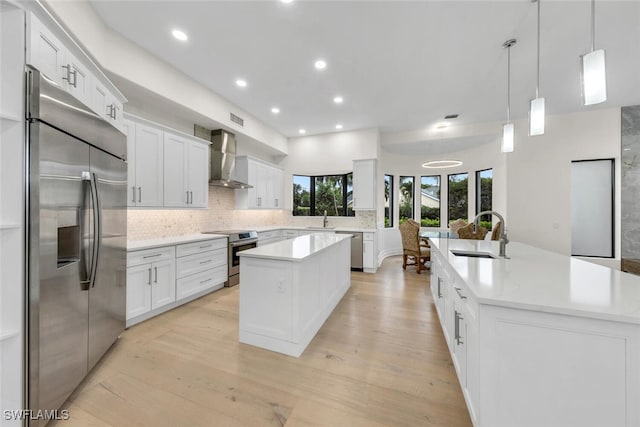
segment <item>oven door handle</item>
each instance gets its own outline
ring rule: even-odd
[[[231,242],[230,241],[229,246],[233,248],[234,247],[242,246],[258,242],[258,239],[246,239],[248,240],[244,240],[236,242]]]

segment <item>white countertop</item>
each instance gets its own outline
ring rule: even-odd
[[[509,259],[495,259],[475,258],[452,255],[451,249],[488,252],[498,255],[500,243],[493,241],[456,240],[432,238],[431,242],[432,250],[437,250],[472,292],[479,303],[618,321],[640,324],[640,277],[571,257],[554,253],[516,242],[508,243],[506,251]]]
[[[363,232],[376,232],[376,229],[372,229],[348,227],[330,227],[325,229],[320,226],[316,227],[274,225],[275,226],[265,226],[253,228],[259,232],[263,232],[277,230],[296,230],[312,232],[330,231],[340,231]]]
[[[352,235],[344,234],[320,233],[314,233],[274,243],[238,252],[239,257],[247,257],[293,261],[301,261],[345,239],[350,239]]]
[[[209,234],[191,234],[187,235],[175,236],[151,239],[132,241],[127,241],[127,251],[141,250],[146,249],[195,242],[223,238],[227,238],[227,235]]]

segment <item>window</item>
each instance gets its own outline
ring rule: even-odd
[[[384,185],[385,207],[385,228],[393,227],[393,185],[394,177],[391,175],[384,175]]]
[[[448,221],[449,223],[458,219],[468,220],[468,173],[460,173],[456,174],[448,175]]]
[[[328,216],[354,216],[355,214],[352,208],[352,173],[342,175],[311,176],[297,175],[293,175],[293,216],[323,216],[325,211]]]
[[[483,211],[492,210],[492,178],[493,176],[492,169],[485,169],[487,170],[476,171],[476,214]],[[480,218],[480,224],[489,230],[492,228],[492,215],[486,215]]]
[[[421,204],[421,226],[426,227],[440,227],[440,176],[421,176],[421,183],[420,194]]]
[[[400,200],[399,213],[399,223],[402,223],[408,219],[414,218],[414,176],[401,176],[399,183]]]
[[[293,216],[307,216],[311,215],[311,177],[307,176],[293,175]]]

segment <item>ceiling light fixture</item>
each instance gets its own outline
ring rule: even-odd
[[[603,49],[595,50],[595,0],[591,1],[591,51],[581,57],[581,63],[582,67],[581,72],[583,103],[586,106],[600,103],[606,101],[607,97],[606,90],[606,77],[605,52]]]
[[[455,160],[441,160],[439,161],[430,161],[422,164],[423,169],[424,168],[431,168],[435,169],[444,168],[448,168],[460,166],[464,163],[463,162]]]
[[[343,126],[342,124],[338,124],[334,127],[338,130],[340,130],[344,127]]]
[[[503,135],[501,149],[503,153],[514,152],[514,124],[510,120],[510,48],[516,43],[516,39],[509,39],[503,43],[502,47],[507,49],[507,112],[507,123],[503,127]]]
[[[299,129],[299,134],[306,134],[306,130],[304,129]]]
[[[188,38],[187,34],[180,30],[176,29],[173,29],[171,33],[175,39],[182,41],[186,41],[189,39]]]
[[[327,65],[326,61],[322,59],[319,59],[315,61],[314,66],[317,70],[324,70],[327,66]]]
[[[237,79],[235,82],[238,87],[242,87],[243,88],[247,86],[247,82],[245,80],[241,79]]]
[[[293,2],[293,0],[280,0],[282,3],[289,4]]]
[[[545,98],[539,96],[540,68],[540,8],[541,0],[532,0],[533,2],[537,2],[537,60],[536,83],[536,98],[530,101],[529,128],[529,136],[535,136],[544,134],[545,126]]]
[[[436,129],[441,130],[446,128],[450,125],[449,124],[444,122],[440,122],[435,125],[435,127]]]
[[[280,109],[277,107],[273,107],[272,109],[271,107],[271,112],[274,114],[278,114],[280,113]]]
[[[333,101],[334,103],[339,104],[343,103],[343,97],[341,96],[338,96],[334,97]]]

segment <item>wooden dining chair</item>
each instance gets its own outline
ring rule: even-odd
[[[403,262],[402,266],[403,270],[406,270],[407,265],[416,265],[417,273],[420,274],[421,270],[428,269],[426,262],[430,260],[430,248],[420,245],[419,232],[420,228],[415,221],[412,222],[406,221],[399,225],[399,229],[401,234],[403,249]]]

